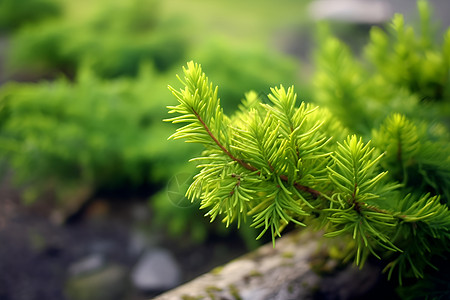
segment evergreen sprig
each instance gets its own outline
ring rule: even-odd
[[[334,193],[331,198],[330,207],[330,214],[329,221],[337,226],[336,230],[328,232],[325,236],[336,236],[343,233],[351,232],[357,244],[356,264],[360,264],[361,258],[367,257],[366,251],[370,251],[374,256],[379,257],[375,252],[373,243],[391,251],[401,251],[390,240],[385,231],[391,231],[396,222],[395,218],[390,213],[368,204],[377,203],[376,199],[383,196],[396,187],[380,183],[387,172],[377,172],[376,167],[382,155],[373,158],[374,149],[369,143],[365,144],[354,135],[346,139],[345,144],[340,144],[333,155],[333,165],[328,167],[330,179],[334,186]],[[339,207],[334,208],[334,201]]]
[[[188,124],[178,129],[171,139],[186,138],[188,142],[198,142],[204,144],[209,150],[205,152],[205,156],[195,159],[203,162],[198,165],[202,169],[187,192],[190,199],[198,197],[202,198],[202,207],[211,209],[208,213],[213,220],[220,214],[225,213],[224,221],[228,224],[235,219],[240,223],[247,210],[253,217],[255,227],[263,227],[262,234],[270,229],[273,237],[280,235],[281,229],[289,222],[303,224],[293,216],[307,215],[302,206],[312,206],[306,198],[317,198],[321,194],[311,186],[304,185],[316,176],[325,176],[322,162],[329,154],[321,150],[328,142],[324,135],[317,132],[321,125],[319,121],[307,120],[309,114],[314,110],[311,106],[303,104],[296,108],[296,96],[292,88],[286,90],[281,86],[272,90],[269,98],[274,105],[263,105],[261,110],[252,109],[246,124],[250,124],[248,129],[231,126],[230,119],[223,114],[217,94],[217,89],[212,86],[198,64],[190,62],[184,70],[185,77],[183,83],[186,87],[180,91],[170,88],[181,104],[170,107],[172,113],[178,113],[182,115],[166,120],[176,123],[184,122]],[[266,126],[276,129],[271,132],[259,125],[261,119]],[[235,213],[235,207],[239,207],[239,213]]]
[[[409,180],[398,180],[395,170],[399,170],[400,179],[404,179],[410,164],[419,164],[418,171],[427,163],[421,162],[417,153],[430,144],[434,150],[439,143],[422,134],[420,128],[400,114],[390,116],[374,135],[377,147],[354,134],[342,139],[344,129],[327,111],[303,102],[298,103],[293,87],[286,89],[282,86],[273,88],[268,96],[270,104],[262,103],[256,93],[248,93],[237,113],[231,119],[223,113],[218,96],[218,88],[212,85],[197,63],[189,62],[184,71],[183,89],[170,88],[180,103],[176,106],[170,106],[170,112],[179,115],[166,121],[188,123],[171,135],[173,139],[183,138],[187,141],[201,143],[207,148],[200,157],[192,159],[200,169],[186,195],[192,200],[201,199],[201,206],[214,221],[220,214],[227,226],[236,221],[239,225],[251,216],[253,226],[261,229],[260,237],[269,230],[274,242],[288,223],[293,223],[303,226],[319,222],[326,231],[325,235],[330,237],[348,234],[355,240],[355,262],[362,267],[369,254],[388,261],[386,269],[392,274],[394,269],[399,270],[399,278],[410,275],[420,278],[427,266],[433,267],[432,256],[443,255],[448,251],[450,216],[448,207],[437,189],[431,193],[421,189],[413,191]],[[432,175],[446,183],[446,177],[439,172]],[[417,255],[428,255],[428,259],[417,259]]]

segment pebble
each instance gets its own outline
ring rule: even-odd
[[[153,249],[145,251],[132,271],[131,277],[132,283],[137,289],[145,292],[152,291],[165,291],[173,288],[177,286],[181,283],[181,269],[171,254],[171,253],[164,249]]]

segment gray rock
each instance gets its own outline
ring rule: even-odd
[[[181,271],[173,256],[167,251],[163,249],[153,249],[145,252],[134,268],[131,275],[131,279],[134,286],[141,291],[164,291],[175,287],[181,283]]]
[[[287,234],[277,240],[275,249],[272,243],[262,246],[256,250],[211,271],[183,285],[156,297],[154,300],[191,299],[228,299],[259,300],[328,299],[332,300],[349,299],[366,299],[368,293],[378,292],[376,285],[380,279],[381,270],[377,267],[371,267],[367,262],[363,271],[350,266],[344,270],[340,270],[335,263],[326,263],[330,258],[326,256],[318,255],[322,247],[326,247],[324,241],[328,239],[321,236],[321,232],[300,231]],[[381,299],[393,299],[392,291],[386,289],[376,297]],[[314,270],[313,265],[317,265],[319,259],[320,265],[327,266],[327,273],[321,273]]]

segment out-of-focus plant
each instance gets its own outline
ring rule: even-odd
[[[82,70],[74,83],[62,78],[53,82],[29,83],[10,83],[0,89],[0,97],[2,121],[0,127],[1,152],[13,169],[16,181],[28,187],[26,194],[30,200],[49,187],[59,193],[66,195],[66,191],[83,187],[94,189],[105,189],[132,188],[140,185],[165,181],[172,172],[176,172],[176,161],[189,151],[182,144],[176,147],[169,146],[163,137],[167,135],[170,128],[161,126],[160,121],[166,113],[162,110],[166,97],[161,77],[157,77],[149,68],[144,68],[135,80],[127,79],[119,79],[108,81],[97,78],[87,69]],[[60,196],[60,200],[64,201],[64,197]]]
[[[420,14],[420,24],[419,33],[415,32],[412,26],[405,24],[403,16],[399,14],[395,15],[387,32],[378,27],[372,28],[370,42],[366,49],[366,56],[372,67],[371,71],[377,74],[374,78],[382,84],[389,83],[400,89],[406,89],[417,95],[421,101],[450,101],[450,29],[447,30],[442,39],[437,43],[438,38],[431,20],[432,16],[430,8],[426,1],[418,1],[418,10]]]
[[[2,0],[0,3],[0,31],[10,31],[15,30],[25,25],[32,23],[51,17],[58,16],[61,12],[61,5],[55,0]]]
[[[205,66],[207,72],[216,78],[216,81],[221,88],[221,98],[225,110],[231,113],[236,110],[238,105],[246,92],[252,90],[262,97],[265,97],[269,91],[267,87],[274,85],[280,82],[286,85],[290,85],[298,83],[298,77],[300,68],[299,61],[285,55],[264,49],[241,45],[238,49],[234,46],[232,41],[220,40],[214,40],[204,45],[201,50],[192,54],[191,57],[200,62]]]
[[[45,74],[49,72],[64,72],[72,75],[82,64],[89,64],[97,75],[109,78],[125,75],[136,75],[141,61],[151,61],[158,70],[165,70],[182,58],[187,46],[187,38],[178,20],[168,20],[160,18],[158,4],[155,0],[115,1],[98,0],[90,2],[81,2],[81,7],[77,7],[79,15],[72,16],[67,13],[60,18],[54,19],[21,29],[12,39],[9,55],[9,72],[30,71]],[[90,13],[82,14],[83,6],[89,6],[85,9]]]
[[[386,33],[381,27],[373,27],[370,34],[370,40],[365,49],[362,59],[356,57],[347,46],[322,27],[319,36],[319,47],[315,57],[317,69],[313,79],[314,100],[325,106],[348,127],[360,133],[368,135],[374,126],[379,126],[384,119],[393,111],[399,112],[411,118],[432,121],[438,120],[448,124],[450,111],[450,29],[448,29],[441,40],[437,39],[431,30],[430,9],[425,1],[419,1],[418,6],[421,19],[420,34],[416,33],[412,26],[404,24],[403,16],[399,14],[395,15]],[[431,105],[427,105],[431,101],[438,102]]]
[[[149,183],[155,185],[155,190],[162,189],[148,200],[156,213],[153,221],[174,235],[190,235],[195,241],[202,241],[211,232],[224,232],[220,226],[206,228],[204,219],[196,215],[192,207],[186,208],[175,205],[166,190],[166,184],[175,174],[193,172],[192,168],[186,169],[186,159],[200,149],[188,147],[183,142],[176,146],[165,140],[172,127],[168,124],[163,125],[159,122],[168,115],[163,108],[171,95],[166,94],[167,77],[157,70],[145,66],[136,78],[101,79],[91,67],[83,67],[74,82],[61,78],[54,82],[26,83],[11,83],[0,89],[3,120],[0,129],[3,150],[15,171],[16,180],[27,187],[27,198],[36,198],[43,190],[55,190],[60,201],[69,201],[66,195],[76,189],[87,187],[93,190],[124,187],[130,189],[134,186]],[[281,81],[287,84],[295,83],[298,67],[296,62],[286,57],[254,49],[243,52],[226,45],[217,43],[196,55],[202,60],[211,63],[208,69],[232,87],[226,91],[227,109],[234,110],[243,96],[252,86],[262,90],[257,93],[266,94],[264,88],[269,84]],[[215,58],[224,61],[239,61],[240,70],[233,64],[213,64]]]

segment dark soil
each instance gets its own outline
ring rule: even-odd
[[[85,209],[85,214],[69,224],[58,224],[52,221],[51,208],[41,204],[28,206],[21,203],[20,190],[13,188],[9,176],[0,183],[0,300],[53,300],[68,299],[65,290],[66,281],[70,275],[68,271],[70,265],[94,253],[101,253],[108,263],[123,266],[129,273],[139,258],[138,254],[130,252],[130,244],[136,228],[136,220],[133,220],[131,210],[137,206],[141,209],[148,210],[147,199],[142,199],[115,201],[102,200],[100,207],[108,206],[107,210],[96,208],[97,212],[92,214],[93,209]],[[242,242],[232,237],[225,239],[213,238],[200,245],[190,244],[182,239],[175,239],[156,232],[151,236],[151,229],[148,238],[152,246],[163,247],[174,255],[183,273],[183,282],[189,281],[199,275],[244,253],[246,249]],[[128,281],[125,299],[146,299],[160,292],[143,293],[135,290]],[[147,218],[139,221],[151,227],[150,213]],[[93,207],[100,206],[93,201]]]

